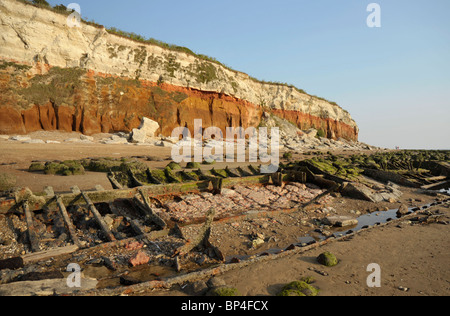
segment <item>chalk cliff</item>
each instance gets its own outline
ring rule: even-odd
[[[216,126],[223,129],[228,126],[258,126],[264,111],[269,111],[294,123],[304,130],[311,128],[322,129],[329,138],[358,139],[358,127],[348,112],[337,105],[305,93],[293,87],[257,81],[246,74],[232,70],[216,62],[185,52],[177,51],[111,34],[103,27],[82,23],[80,28],[67,26],[67,16],[13,0],[0,0],[0,133],[19,134],[40,130],[80,131],[86,134],[101,132],[129,131],[138,126],[142,117],[148,117],[160,123],[162,134],[169,135],[176,126],[185,126],[193,130],[194,119],[203,119],[203,127]]]

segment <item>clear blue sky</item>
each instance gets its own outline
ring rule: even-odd
[[[367,0],[215,0],[180,0],[158,1],[130,0],[124,1],[50,0],[51,5],[76,2],[80,4],[83,18],[105,25],[189,48],[195,52],[212,56],[234,69],[245,72],[259,79],[292,83],[310,93],[336,102],[350,112],[360,127],[360,141],[379,146],[393,148],[450,149],[450,0],[444,0]],[[381,28],[368,28],[366,22],[369,13],[365,10],[371,1],[381,5]]]

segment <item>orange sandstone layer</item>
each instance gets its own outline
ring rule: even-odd
[[[159,132],[165,136],[170,136],[174,128],[181,126],[189,128],[194,133],[194,119],[202,119],[203,128],[215,126],[225,131],[227,127],[257,127],[260,123],[263,112],[261,107],[250,102],[220,93],[208,92],[162,83],[158,84],[153,82],[115,77],[91,71],[53,68],[47,65],[37,65],[23,69],[14,65],[0,68],[0,134],[23,134],[43,130],[77,131],[89,135],[99,133],[128,132],[139,126],[142,117],[148,117],[158,122],[161,127]],[[273,114],[288,120],[304,130],[311,128],[323,129],[329,138],[343,138],[357,141],[358,131],[347,124],[326,118],[321,118],[297,111],[273,110]]]

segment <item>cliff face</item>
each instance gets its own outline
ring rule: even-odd
[[[193,119],[202,119],[204,128],[213,125],[223,129],[227,126],[258,126],[263,112],[268,111],[287,119],[304,129],[313,127],[324,130],[329,138],[343,138],[358,140],[358,127],[349,114],[338,106],[300,92],[292,87],[258,82],[247,75],[186,53],[173,51],[154,45],[141,43],[119,36],[110,34],[103,28],[99,28],[82,23],[82,28],[71,28],[67,26],[67,17],[62,15],[13,0],[0,0],[0,133],[24,133],[42,129],[47,130],[57,129],[91,134],[99,132],[127,131],[138,126],[141,117],[145,116],[160,122],[162,134],[169,135],[176,126],[186,126],[193,129]]]

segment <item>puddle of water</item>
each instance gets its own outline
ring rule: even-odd
[[[375,212],[370,214],[360,216],[357,220],[358,220],[358,225],[341,229],[332,228],[331,231],[333,233],[332,237],[341,237],[350,234],[350,233],[359,231],[363,229],[386,223],[393,220],[399,219],[397,213],[398,209],[394,209],[392,210]],[[314,236],[309,235],[303,236],[298,238],[299,243],[293,245],[298,247],[302,247],[306,245],[314,244],[314,243],[326,240],[328,238],[322,235],[318,234]],[[419,208],[409,208],[410,214],[412,214],[421,210],[424,210],[432,206],[442,204],[442,202],[436,202],[429,204],[425,205]],[[276,254],[283,250],[279,248],[275,248],[267,250],[256,256],[260,256],[266,254]],[[231,259],[236,258],[240,260],[246,260],[251,256],[228,256],[226,262],[230,263]],[[446,200],[447,202],[450,200]]]

